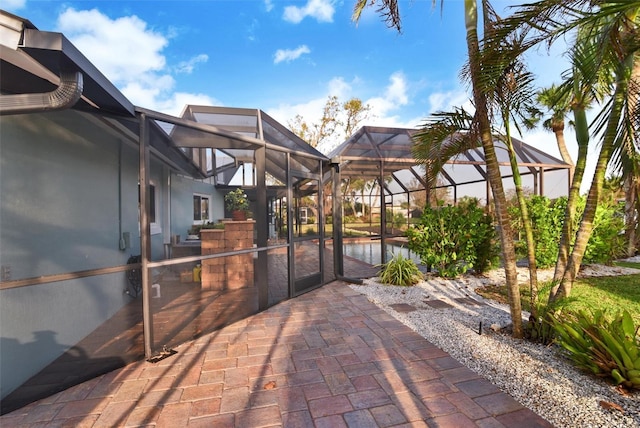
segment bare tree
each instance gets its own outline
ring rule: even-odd
[[[302,116],[298,114],[293,119],[288,122],[288,127],[297,135],[313,147],[325,152],[329,151],[351,135],[356,131],[363,121],[367,120],[370,116],[371,107],[357,98],[352,98],[341,104],[337,96],[329,96],[326,102],[319,122],[315,123],[310,123]]]

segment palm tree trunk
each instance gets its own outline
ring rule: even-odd
[[[636,229],[633,235],[635,239],[634,241],[635,245],[636,251],[640,245],[640,177],[636,177],[634,184],[635,188],[636,186],[635,192],[636,196],[635,203],[635,211],[637,215],[635,225]]]
[[[555,137],[556,135],[556,140],[561,157],[564,162],[571,165],[574,165],[572,158],[568,151],[566,144],[563,129],[558,131],[554,131]]]
[[[573,235],[573,225],[577,204],[580,194],[580,189],[586,167],[589,141],[589,128],[586,113],[586,107],[581,94],[576,89],[575,94],[577,101],[574,102],[573,110],[576,133],[576,139],[578,146],[578,154],[568,197],[560,240],[558,257],[555,268],[553,281],[556,285],[552,289],[550,294],[549,301],[553,302],[561,281],[565,274],[567,264]]]
[[[494,198],[495,212],[499,227],[510,312],[513,325],[513,336],[519,338],[523,336],[521,306],[519,290],[517,279],[515,250],[501,174],[496,154],[488,115],[486,95],[482,92],[479,80],[481,69],[479,61],[479,46],[477,32],[477,4],[475,0],[465,0],[465,16],[466,36],[470,67],[470,75],[472,83],[474,104],[476,109],[476,116],[478,120],[488,176]]]
[[[564,135],[564,125],[563,128],[559,130],[554,130],[555,135],[557,144],[561,157],[563,161],[571,166],[570,176],[569,179],[572,180],[574,171],[575,165],[568,151]]]
[[[508,112],[503,112],[503,120],[505,124],[506,133],[506,137],[505,141],[508,151],[516,194],[520,209],[527,246],[527,256],[529,268],[530,288],[530,296],[531,300],[530,311],[532,318],[537,319],[538,317],[536,304],[538,300],[538,291],[537,268],[535,253],[536,249],[533,229],[526,202],[522,189],[522,179],[518,167],[518,163],[510,134],[509,117]]]
[[[625,202],[625,236],[627,243],[626,253],[627,257],[634,257],[636,250],[636,238],[635,234],[636,230],[636,213],[637,197],[638,199],[636,180],[637,174],[634,167],[634,172],[627,175],[624,180]],[[632,162],[636,162],[638,161],[632,158]]]
[[[620,65],[617,71],[617,80],[612,101],[613,102],[611,115],[609,116],[599,156],[590,190],[587,199],[583,215],[571,256],[568,263],[566,271],[555,298],[570,296],[571,290],[581,264],[593,227],[593,221],[602,189],[606,171],[617,135],[618,124],[621,118],[623,109],[626,103],[626,94],[633,64],[633,55],[629,55]]]
[[[640,180],[640,160],[636,152],[636,148],[633,141],[637,142],[640,138],[640,118],[637,117],[632,125],[636,135],[632,136],[632,142],[628,148],[630,161],[630,170],[625,178],[625,232],[627,243],[626,253],[628,258],[634,256],[636,251],[636,233],[637,218],[640,212],[636,210],[636,202],[638,198],[638,183]],[[632,77],[627,96],[628,108],[632,115],[637,115],[639,106],[638,99],[640,95],[640,61],[636,60],[634,63]]]

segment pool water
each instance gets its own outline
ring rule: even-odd
[[[343,245],[343,252],[344,256],[349,256],[357,259],[372,265],[376,265],[381,264],[381,245],[380,241],[374,241],[372,242],[363,242],[347,243]],[[396,255],[400,253],[403,257],[412,259],[418,264],[420,264],[420,258],[405,247],[397,244],[385,244],[386,255],[387,262]]]

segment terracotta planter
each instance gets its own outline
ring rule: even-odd
[[[232,220],[237,221],[246,221],[247,217],[246,211],[241,210],[237,210],[232,212]]]

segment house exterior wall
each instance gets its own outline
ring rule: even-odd
[[[222,194],[215,189],[214,185],[205,180],[195,180],[181,175],[173,174],[171,180],[171,235],[180,235],[181,242],[186,239],[188,230],[194,224],[193,219],[193,194],[206,195],[210,197],[210,217],[209,221],[216,222],[220,219],[224,218],[224,200]]]
[[[65,111],[40,114],[1,116],[0,121],[0,262],[4,281],[123,265],[132,254],[139,254],[138,197],[138,148],[122,142],[119,136],[83,113]],[[119,273],[10,289],[0,291],[0,330],[2,355],[0,359],[0,394],[4,397],[103,323],[132,298],[123,292],[127,286],[126,274]],[[156,186],[156,206],[166,204],[166,170],[156,162],[151,165],[151,180]],[[152,253],[155,258],[162,258],[163,236],[161,230],[152,236]],[[164,211],[159,207],[155,214],[161,217]],[[158,225],[167,224],[159,217]]]

